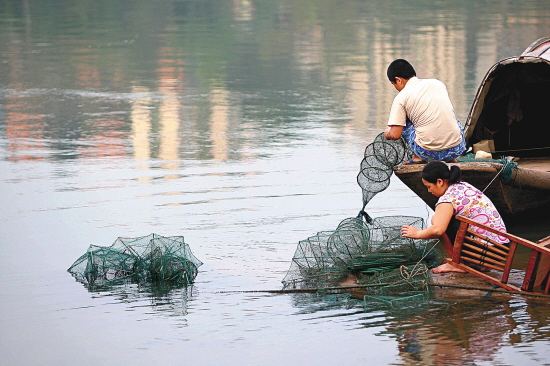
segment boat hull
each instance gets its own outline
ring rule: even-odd
[[[513,171],[510,181],[506,183],[497,176],[503,166],[499,163],[468,162],[452,164],[459,166],[462,172],[462,179],[483,191],[489,197],[503,217],[512,218],[537,213],[543,210],[550,209],[550,172],[539,172],[519,167]],[[434,210],[437,198],[428,192],[421,180],[421,175],[424,164],[411,164],[397,167],[394,172],[398,178]]]

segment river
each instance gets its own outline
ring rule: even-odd
[[[446,83],[459,120],[465,121],[478,85],[489,68],[501,58],[520,54],[534,39],[550,34],[550,4],[546,1],[434,1],[200,0],[132,1],[4,0],[0,2],[0,280],[0,363],[6,365],[50,365],[179,364],[210,365],[351,364],[399,365],[422,364],[550,365],[550,309],[548,302],[512,297],[506,299],[467,297],[410,309],[366,309],[361,301],[344,296],[302,294],[280,295],[239,291],[279,289],[298,242],[320,231],[334,229],[342,219],[355,215],[361,207],[361,191],[355,180],[365,146],[383,129],[395,91],[385,76],[387,64],[396,58],[408,58],[420,77],[435,77]],[[182,235],[203,264],[192,288],[155,292],[131,284],[106,291],[88,291],[65,271],[91,244],[110,245],[116,238],[153,234]],[[411,215],[429,218],[428,207],[394,177],[389,188],[368,203],[371,216]]]

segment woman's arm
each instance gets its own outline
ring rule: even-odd
[[[422,230],[412,226],[403,226],[401,229],[401,233],[403,237],[418,239],[436,238],[442,236],[446,231],[454,213],[453,207],[451,203],[439,203],[436,207],[434,216],[432,218],[432,226]]]

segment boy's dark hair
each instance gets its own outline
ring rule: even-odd
[[[417,75],[413,67],[407,60],[401,59],[397,59],[392,61],[388,67],[387,71],[387,75],[390,82],[394,83],[396,77],[400,77],[405,79],[409,79]]]

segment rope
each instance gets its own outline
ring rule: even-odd
[[[219,291],[214,293],[223,294],[246,293],[261,293],[280,294],[307,293],[319,293],[335,291],[347,291],[353,289],[364,289],[389,285],[394,283],[380,283],[378,284],[346,286],[332,287],[324,287],[304,289],[269,290],[237,290]],[[485,291],[494,293],[498,293],[514,295],[521,295],[527,297],[532,297],[539,298],[550,301],[550,295],[519,291],[508,290],[497,288],[480,287],[463,285],[443,284],[428,282],[427,286],[433,287],[450,288],[454,288],[473,291]]]
[[[214,293],[221,294],[244,293],[263,293],[282,294],[305,293],[329,292],[332,291],[343,291],[353,289],[363,289],[375,287],[381,287],[389,285],[393,285],[395,283],[376,283],[378,284],[358,285],[347,286],[325,287],[312,288],[296,289],[288,289],[270,290],[266,289],[260,290],[228,290],[218,291]]]
[[[364,209],[366,206],[366,202],[363,206],[362,210],[358,213],[357,218],[359,218],[363,217],[366,222],[370,224],[374,223],[373,222],[373,220]]]
[[[416,276],[425,274],[428,272],[428,268],[426,266],[417,268],[418,262],[410,271],[403,265],[400,266],[400,272],[401,276],[404,280],[408,281]]]
[[[415,265],[411,271],[412,272],[414,273],[416,268],[423,260],[436,246],[439,242],[440,241],[436,241],[434,245],[426,252],[423,255]],[[424,247],[424,251],[426,248],[427,247]],[[401,267],[403,267],[402,265]]]
[[[506,168],[510,163],[509,159],[508,161],[507,159],[506,162],[503,166],[495,176],[489,183],[482,191],[483,194],[487,189],[494,181]]]

